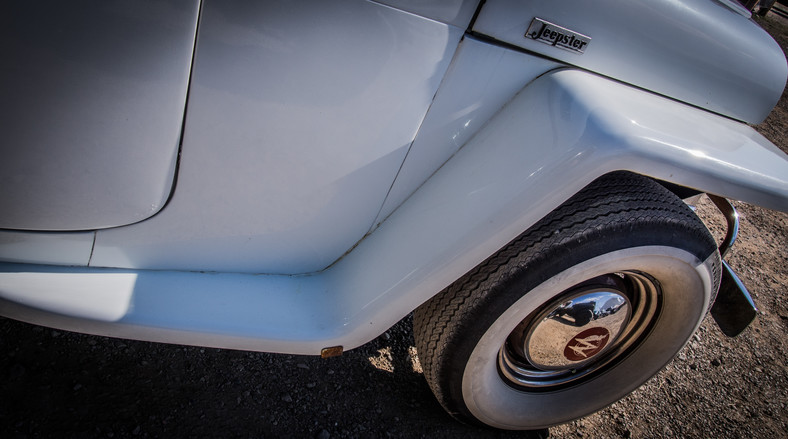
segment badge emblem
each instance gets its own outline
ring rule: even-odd
[[[564,356],[571,361],[583,361],[595,355],[604,349],[610,340],[610,334],[607,329],[600,327],[594,327],[581,332],[571,339],[567,344],[564,350]]]
[[[574,52],[582,54],[589,45],[591,38],[563,27],[557,25],[538,18],[534,18],[531,23],[525,35],[525,37],[553,46]]]

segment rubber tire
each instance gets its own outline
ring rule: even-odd
[[[567,422],[592,413],[613,403],[641,385],[666,365],[690,338],[711,306],[719,284],[721,264],[716,244],[706,227],[678,197],[651,179],[627,172],[616,172],[599,178],[509,244],[417,309],[414,316],[414,336],[425,378],[442,406],[457,419],[504,429],[540,429]],[[545,392],[525,391],[506,384],[498,372],[497,353],[506,337],[521,320],[567,289],[595,276],[627,270],[644,272],[658,280],[662,290],[662,311],[642,342],[605,372],[566,388]]]

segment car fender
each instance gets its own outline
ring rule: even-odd
[[[11,264],[0,264],[0,315],[66,329],[138,339],[231,348],[302,354],[316,354],[352,348],[371,340],[523,232],[593,180],[612,171],[627,170],[698,190],[788,212],[788,157],[747,125],[581,70],[560,69],[542,75],[520,91],[499,113],[377,228],[337,262],[321,272],[303,276],[271,276],[243,274],[52,267]],[[57,300],[47,298],[53,281],[62,287]]]

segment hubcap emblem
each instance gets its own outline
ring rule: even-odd
[[[569,360],[574,362],[588,359],[603,350],[610,340],[610,332],[606,329],[602,327],[594,327],[581,332],[572,338],[567,344],[564,350],[564,356]]]

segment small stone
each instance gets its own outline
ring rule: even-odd
[[[285,394],[282,398],[282,401],[289,403],[293,402],[293,400],[291,396],[289,394]]]
[[[304,363],[298,363],[297,366],[298,368],[308,370],[310,369],[308,365]]]
[[[323,429],[316,435],[316,439],[328,439],[330,438],[330,434],[327,430]]]

